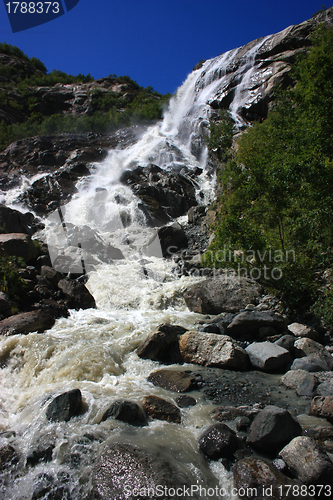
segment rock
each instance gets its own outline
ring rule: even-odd
[[[251,421],[248,417],[244,416],[239,416],[234,419],[234,424],[237,430],[240,431],[247,431],[251,424]]]
[[[50,315],[46,313],[40,309],[37,310],[13,315],[1,321],[0,322],[0,335],[6,335],[27,334],[31,332],[36,332],[41,333],[51,328],[55,324],[55,319]]]
[[[283,474],[269,462],[261,458],[255,457],[248,457],[236,462],[233,468],[234,487],[236,491],[244,492],[241,498],[261,500],[293,500],[295,497],[292,493],[292,486],[298,486],[298,492],[301,485]],[[310,499],[311,497],[304,495],[302,498]],[[287,489],[285,485],[291,485],[291,488]]]
[[[316,396],[312,401],[311,406],[309,411],[309,415],[317,416],[318,417],[327,419],[331,423],[333,423],[333,396]]]
[[[182,395],[175,398],[175,401],[178,407],[182,408],[186,408],[191,406],[195,406],[196,405],[196,401],[193,397],[186,395]]]
[[[162,369],[151,373],[147,378],[147,380],[155,385],[155,386],[165,388],[165,389],[177,392],[187,392],[193,390],[197,387],[197,380],[193,375],[183,371]]]
[[[286,367],[291,361],[290,353],[285,349],[273,343],[269,342],[262,342],[258,343],[256,342],[251,344],[245,349],[249,357],[251,363],[254,368],[258,368],[264,371],[271,371],[280,370]]]
[[[153,419],[164,420],[175,423],[181,423],[181,414],[179,408],[173,404],[159,397],[152,395],[143,398],[142,403],[143,407],[147,414],[153,418]]]
[[[21,257],[27,263],[34,260],[37,255],[37,250],[33,242],[28,234],[20,233],[9,233],[7,234],[0,234],[0,252],[8,256],[12,256]]]
[[[318,332],[317,332],[312,328],[306,325],[304,325],[296,322],[291,324],[287,327],[289,332],[296,337],[303,338],[309,338],[314,340],[318,340],[319,336]]]
[[[324,347],[324,346],[317,342],[311,339],[305,338],[296,340],[294,344],[294,349],[296,357],[302,357],[309,356],[318,358],[328,364],[331,371],[333,367],[333,358],[330,354]]]
[[[302,358],[298,358],[294,360],[290,368],[292,370],[301,370],[309,372],[313,372],[330,371],[330,369],[327,363],[318,358],[311,356],[306,356]]]
[[[254,418],[260,411],[259,407],[243,406],[238,407],[228,406],[222,406],[217,408],[216,408],[210,412],[211,418],[220,422],[227,420],[233,420],[239,417],[244,417],[248,418],[252,421]]]
[[[333,465],[329,458],[322,448],[318,445],[314,439],[304,436],[300,436],[295,438],[286,446],[281,450],[279,454],[284,461],[286,463],[291,474],[302,482],[309,484],[332,484]]]
[[[147,423],[147,419],[141,407],[137,404],[133,402],[124,400],[117,400],[112,403],[103,415],[102,420],[103,422],[109,418],[113,418],[133,425],[144,425]]]
[[[211,367],[223,368],[239,370],[245,370],[248,365],[248,357],[244,349],[237,345],[236,341],[225,335],[193,332],[189,331],[181,336],[179,342],[179,346],[182,358],[186,362]]]
[[[283,335],[282,337],[274,342],[277,345],[283,348],[289,350],[287,351],[292,352],[293,351],[294,343],[296,339],[293,335]]]
[[[3,292],[0,292],[0,314],[4,316],[8,316],[10,314],[12,306],[12,304],[10,300],[7,295]]]
[[[34,234],[38,229],[42,229],[43,225],[37,220],[33,214],[28,212],[24,214],[16,210],[10,208],[4,205],[0,204],[0,233],[24,233],[30,235]]]
[[[28,453],[26,460],[27,465],[31,466],[35,466],[39,463],[50,462],[52,459],[52,455],[55,445],[53,444],[46,448],[39,448]]]
[[[235,316],[232,322],[227,326],[227,333],[232,336],[241,336],[245,335],[252,336],[256,336],[261,328],[267,328],[274,329],[275,333],[284,331],[286,327],[286,320],[280,315],[271,311],[265,311],[247,310]],[[268,335],[271,335],[271,330],[268,330]]]
[[[302,433],[302,429],[299,423],[295,420],[293,418],[287,410],[274,406],[268,406],[256,415],[250,428],[248,443],[256,449],[269,453],[273,453],[279,450],[292,440],[294,437],[298,436]]]
[[[73,280],[65,279],[61,279],[58,283],[58,287],[63,293],[66,298],[67,306],[69,308],[78,309],[82,309],[95,308],[96,304],[94,298],[83,284],[77,281]]]
[[[333,379],[329,379],[319,384],[316,391],[317,395],[322,396],[333,396]]]
[[[19,456],[15,449],[11,446],[9,445],[5,445],[0,448],[0,472],[4,472],[5,470],[11,466],[16,464],[19,460]]]
[[[59,479],[50,474],[45,473],[41,473],[34,477],[33,484],[33,491],[32,495],[31,500],[71,500],[71,495],[67,485],[68,481],[68,475],[66,478],[66,474],[59,472]]]
[[[56,286],[60,280],[65,278],[65,276],[61,273],[53,268],[53,267],[45,265],[41,266],[40,274],[42,278],[46,278],[52,285],[56,287]]]
[[[46,418],[51,421],[55,422],[68,421],[73,417],[77,416],[81,413],[82,409],[82,397],[80,389],[74,389],[56,397],[51,401],[47,407],[46,412]]]
[[[174,222],[172,225],[164,226],[158,229],[158,236],[159,238],[163,256],[166,258],[171,257],[182,249],[186,248],[188,243],[186,235],[182,227],[178,222]]]
[[[122,499],[126,492],[126,499],[131,500],[137,499],[140,491],[140,498],[153,498],[157,496],[163,500],[169,499],[170,495],[163,494],[164,490],[173,488],[182,490],[196,483],[195,479],[185,467],[180,468],[176,461],[171,462],[165,458],[162,453],[149,450],[142,446],[124,443],[111,443],[106,446],[95,464],[93,472],[94,498],[99,500]],[[180,495],[179,498],[183,499],[188,498],[188,495]],[[153,496],[147,492],[157,492]],[[212,479],[207,470],[208,479]],[[199,498],[195,493],[194,500]]]
[[[292,369],[280,378],[280,383],[288,388],[296,390],[297,395],[302,396],[312,396],[318,384],[317,378],[313,375],[304,370],[300,369],[294,370]]]
[[[185,290],[183,294],[187,307],[192,311],[203,314],[219,314],[223,312],[237,312],[248,304],[253,303],[259,298],[261,292],[261,288],[256,282],[242,278],[231,277],[222,275],[214,278],[209,278],[197,284],[192,285]]]
[[[220,458],[231,458],[237,449],[242,447],[240,442],[236,435],[236,433],[223,423],[219,423],[209,426],[204,432],[199,439],[199,448],[209,459],[216,460]]]
[[[136,351],[139,357],[145,359],[149,359],[166,363],[174,363],[181,362],[182,360],[179,349],[178,340],[180,336],[187,330],[181,326],[166,324],[162,324],[153,332],[149,334],[145,341],[140,344]]]
[[[129,186],[132,190],[143,202],[143,209],[148,217],[148,223],[154,226],[158,226],[187,213],[191,206],[197,205],[196,196],[196,182],[191,179],[191,172],[181,173],[175,170],[167,171],[155,165],[151,164],[144,167],[139,166],[131,170],[127,170],[123,172],[120,178],[120,182]],[[171,242],[172,245],[176,244]]]

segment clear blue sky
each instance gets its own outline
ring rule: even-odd
[[[111,74],[128,75],[144,87],[151,86],[161,93],[174,92],[199,60],[214,57],[228,50],[242,45],[252,40],[281,30],[292,24],[297,24],[311,17],[322,5],[322,0],[134,0],[80,0],[76,7],[62,16],[46,24],[13,34],[7,17],[4,3],[0,1],[0,41],[17,46],[30,57],[36,57],[44,63],[48,70],[57,69],[73,74],[90,74],[96,79]],[[325,3],[327,8],[333,5]]]

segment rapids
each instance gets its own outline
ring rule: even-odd
[[[161,365],[156,362],[139,359],[135,352],[136,347],[161,323],[169,323],[191,328],[202,316],[188,311],[182,296],[183,289],[201,278],[179,277],[174,273],[174,263],[163,259],[154,230],[145,227],[145,219],[131,190],[117,182],[124,169],[153,163],[166,170],[201,167],[204,171],[199,178],[200,202],[208,203],[213,197],[214,178],[206,171],[207,149],[205,143],[211,109],[209,102],[223,93],[228,67],[238,64],[237,76],[238,84],[230,110],[238,126],[245,124],[238,113],[245,99],[243,90],[252,78],[252,67],[255,55],[265,40],[261,40],[239,59],[237,49],[205,62],[202,67],[192,72],[171,101],[162,121],[149,128],[134,145],[124,150],[111,150],[104,162],[93,164],[91,175],[78,181],[78,192],[66,207],[62,207],[66,225],[89,226],[108,242],[121,249],[126,258],[113,265],[98,263],[90,268],[87,286],[96,299],[97,309],[71,311],[71,317],[58,319],[54,327],[43,334],[17,335],[0,339],[0,376],[1,384],[0,417],[0,444],[15,444],[21,455],[21,473],[4,476],[1,500],[30,500],[41,474],[48,474],[61,483],[65,480],[71,498],[81,500],[90,498],[92,464],[103,441],[127,440],[153,448],[166,448],[171,457],[181,463],[187,464],[200,481],[201,459],[197,447],[197,440],[203,429],[212,423],[209,413],[213,406],[200,392],[193,393],[198,405],[183,410],[183,421],[179,425],[156,420],[139,429],[111,419],[100,423],[103,413],[113,400],[123,398],[138,402],[147,394],[156,394],[172,402],[172,393],[148,384],[146,377]],[[74,388],[81,389],[86,409],[84,414],[65,423],[53,423],[45,420],[45,406],[50,397]],[[59,217],[56,212],[45,220],[45,228],[38,236],[48,243],[50,251],[62,245],[65,237]],[[211,466],[212,471],[228,493],[226,499],[232,499],[232,477],[219,460]],[[25,467],[25,461],[36,448],[47,449],[52,448],[52,458],[33,467]],[[7,204],[13,204],[19,192],[7,193]],[[149,272],[143,273],[142,257]],[[124,219],[131,222],[124,227]]]

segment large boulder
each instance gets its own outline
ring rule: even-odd
[[[322,418],[326,418],[329,422],[333,423],[333,396],[316,396],[312,401],[310,409],[308,414]]]
[[[15,210],[4,205],[0,204],[0,233],[24,233],[30,235],[34,234],[37,230],[42,228],[43,226],[35,217],[32,213],[29,212],[25,213]]]
[[[332,478],[333,474],[333,465],[328,456],[321,447],[317,444],[315,440],[306,436],[298,436],[292,440],[289,444],[282,449],[279,454],[285,463],[286,463],[291,474],[302,482],[312,484],[333,484]]]
[[[280,332],[284,331],[286,327],[286,320],[280,315],[272,311],[267,311],[247,310],[240,313],[233,318],[232,322],[228,325],[227,330],[228,335],[235,336],[244,336],[245,334],[249,336],[254,336],[258,334],[260,328],[270,328],[271,331]]]
[[[168,258],[172,257],[174,254],[187,247],[188,243],[186,235],[182,227],[178,222],[174,222],[173,224],[161,227],[158,231],[158,235],[162,251],[163,257]]]
[[[295,437],[301,435],[302,429],[300,425],[290,414],[287,410],[271,405],[273,406],[268,406],[256,415],[250,428],[250,432],[248,438],[248,443],[256,449],[269,453],[273,453],[281,449]]]
[[[165,388],[165,389],[181,393],[191,391],[197,387],[197,381],[195,377],[191,374],[184,371],[162,369],[151,373],[147,378],[147,380],[155,385],[155,386]]]
[[[27,334],[31,332],[36,332],[41,333],[51,328],[55,324],[55,319],[51,315],[46,313],[42,310],[38,309],[38,310],[31,311],[14,315],[11,316],[1,321],[0,322],[0,334],[4,335]]]
[[[260,369],[264,371],[273,371],[282,369],[291,362],[291,357],[289,351],[273,343],[269,342],[255,342],[246,347],[246,351],[249,357],[252,367]]]
[[[329,366],[331,371],[333,368],[333,357],[323,345],[309,338],[302,338],[297,340],[294,344],[294,350],[297,357],[304,357],[306,356],[315,357],[323,361]]]
[[[180,337],[179,344],[180,352],[183,360],[188,363],[192,363],[209,367],[224,368],[238,370],[245,370],[248,366],[248,356],[245,350],[241,347],[229,336],[210,333],[204,333],[189,331],[184,334]]]
[[[301,338],[310,338],[314,340],[318,340],[319,336],[318,332],[311,327],[306,325],[295,322],[293,323],[288,325],[288,331],[293,335],[296,337]]]
[[[160,325],[154,332],[150,333],[147,337],[138,347],[136,351],[139,357],[145,359],[150,359],[154,361],[159,361],[165,363],[176,363],[182,361],[179,350],[178,340],[181,335],[186,332],[186,329],[180,326],[167,324],[166,323]]]
[[[197,284],[189,286],[183,293],[187,307],[192,311],[203,314],[219,314],[223,312],[236,312],[245,307],[250,303],[255,303],[261,295],[261,287],[254,281],[243,278],[239,278],[222,275],[214,278],[209,278]]]
[[[132,425],[140,426],[146,424],[147,420],[146,416],[141,407],[137,404],[133,402],[124,400],[117,400],[112,403],[104,413],[102,417],[102,421],[112,418],[128,423]]]
[[[290,370],[284,375],[280,378],[280,383],[286,387],[291,389],[295,389],[296,393],[300,396],[304,396],[308,397],[313,396],[315,390],[318,384],[318,380],[313,374],[301,369],[295,370]]]
[[[304,357],[295,359],[292,364],[290,368],[292,370],[303,370],[309,372],[315,372],[330,371],[330,368],[326,362],[316,357],[312,356],[306,356]]]
[[[28,234],[22,233],[9,233],[7,234],[0,234],[0,252],[8,256],[12,256],[21,257],[27,263],[35,259],[37,255],[37,249],[33,242]]]
[[[208,427],[204,432],[199,439],[199,449],[209,458],[215,460],[222,458],[231,458],[238,449],[242,447],[240,440],[237,438],[236,433],[225,424],[221,423],[217,423]]]
[[[143,398],[142,405],[145,411],[151,418],[161,420],[165,420],[169,422],[177,423],[181,423],[181,413],[179,408],[175,405],[159,397],[154,395],[150,395]]]
[[[197,484],[196,479],[184,465],[180,467],[174,459],[171,463],[161,452],[149,450],[145,447],[121,442],[108,444],[104,448],[100,456],[95,463],[93,471],[93,487],[95,500],[120,500],[124,498],[128,500],[133,500],[139,497],[143,499],[154,498],[161,498],[161,500],[170,500],[169,491],[184,491],[184,488],[189,488],[191,492],[191,497],[198,500],[199,496],[191,490],[191,484]],[[208,469],[206,471],[207,482],[214,487],[217,482]],[[184,499],[189,497],[185,492],[176,497]]]
[[[55,397],[48,405],[46,409],[46,418],[51,421],[55,422],[68,421],[72,418],[79,415],[82,411],[82,397],[80,389],[74,389],[72,390],[61,394]]]
[[[66,299],[66,304],[68,308],[77,309],[82,309],[95,308],[96,306],[95,299],[88,290],[83,284],[77,281],[68,279],[61,279],[58,283],[58,287],[62,292]]]

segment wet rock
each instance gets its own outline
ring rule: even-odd
[[[309,338],[314,340],[318,340],[319,336],[318,332],[309,326],[298,323],[297,324],[296,322],[289,325],[288,326],[288,331],[293,335],[296,337],[301,338]]]
[[[235,426],[238,431],[247,431],[251,424],[251,420],[248,417],[244,416],[239,416],[235,418],[234,423]]]
[[[28,212],[24,214],[18,211],[5,206],[5,205],[0,204],[0,231],[3,233],[24,233],[30,235],[34,234],[38,229],[42,229],[43,225],[37,220],[33,214]]]
[[[141,407],[137,404],[133,402],[124,400],[117,400],[112,403],[103,415],[102,420],[103,422],[109,418],[113,418],[133,425],[144,425],[147,423],[147,419]]]
[[[311,406],[309,411],[309,415],[311,415],[327,419],[329,422],[333,423],[333,396],[316,396],[312,401]]]
[[[329,379],[319,384],[316,391],[317,395],[322,396],[333,396],[333,379]]]
[[[80,389],[74,389],[56,397],[51,401],[47,407],[46,412],[46,418],[51,421],[55,422],[68,421],[73,417],[77,416],[81,413],[82,409],[82,397]]]
[[[236,462],[233,468],[234,489],[245,493],[241,498],[261,500],[291,500],[295,498],[292,493],[292,487],[288,491],[285,485],[298,485],[298,483],[283,474],[270,463],[263,459],[256,457],[248,457]],[[311,497],[304,496],[307,500]]]
[[[166,363],[174,363],[181,362],[182,360],[179,349],[178,340],[180,336],[187,330],[179,325],[162,324],[143,341],[139,346],[136,351],[139,357],[145,359],[149,359]]]
[[[248,418],[252,421],[256,415],[260,412],[260,407],[259,409],[258,404],[256,407],[248,406],[241,406],[237,407],[229,406],[223,406],[216,408],[210,412],[212,419],[217,421],[222,422],[226,420],[233,420],[239,417],[244,417]]]
[[[293,418],[287,410],[274,406],[268,406],[256,415],[250,428],[248,443],[256,449],[263,451],[270,454],[281,449],[295,437],[301,435],[302,429],[299,423],[295,420]]]
[[[197,364],[210,367],[224,368],[238,370],[245,370],[248,365],[248,356],[244,349],[239,346],[232,338],[225,335],[206,333],[193,332],[189,331],[181,336],[179,342],[179,346],[182,358],[185,362]]]
[[[47,448],[41,448],[39,447],[38,449],[34,450],[27,455],[27,460],[26,458],[27,465],[32,466],[34,466],[38,464],[38,463],[49,462],[52,460],[52,456],[53,450],[55,446],[54,443]]]
[[[186,408],[191,406],[195,406],[196,405],[196,401],[193,397],[186,395],[182,395],[175,398],[175,401],[178,407],[182,408]]]
[[[33,484],[33,492],[31,500],[71,500],[70,490],[66,484],[66,478],[61,478],[59,479],[50,474],[42,473],[37,475],[34,479]]]
[[[150,492],[154,491],[158,493],[157,487],[162,485],[163,489],[157,496],[163,500],[167,500],[171,497],[163,493],[164,489],[179,488],[183,489],[195,483],[195,479],[182,467],[182,471],[175,460],[171,462],[160,453],[130,444],[124,443],[113,443],[106,446],[95,464],[93,472],[93,481],[95,496],[97,500],[106,500],[115,499],[119,500],[124,497],[124,487],[125,485],[128,493],[125,497],[129,500],[138,499],[138,495],[134,492],[141,492],[140,498],[152,498],[151,493],[149,496],[148,487]],[[188,495],[180,495],[179,498],[188,498]],[[193,498],[198,499],[195,493]]]
[[[178,222],[175,222],[171,225],[161,227],[158,231],[158,235],[160,242],[162,253],[165,258],[171,257],[182,249],[186,248],[188,243],[186,235],[182,227]]]
[[[55,324],[55,319],[50,315],[46,313],[40,309],[14,315],[13,315],[1,321],[0,322],[0,334],[4,335],[27,334],[31,332],[36,332],[41,333],[51,328]]]
[[[58,282],[58,287],[62,292],[66,298],[67,307],[75,309],[82,309],[95,308],[96,306],[95,300],[86,287],[81,283],[77,281],[67,279],[63,279]]]
[[[226,425],[222,423],[218,423],[212,425],[206,429],[199,439],[199,448],[207,457],[213,460],[217,460],[220,458],[231,458],[234,453],[240,448],[242,447],[240,442],[236,435],[236,433]]]
[[[298,358],[294,360],[290,368],[292,370],[301,370],[309,372],[313,372],[330,371],[328,364],[320,359],[313,356],[306,356],[302,358]]]
[[[284,369],[291,361],[290,353],[285,349],[273,343],[269,342],[264,342],[258,343],[256,342],[251,344],[245,349],[249,357],[251,363],[253,367],[258,368],[264,371],[274,371]]]
[[[65,278],[65,276],[61,273],[52,267],[46,265],[42,265],[41,267],[40,274],[42,278],[46,278],[54,287],[57,285],[60,280]]]
[[[155,385],[155,386],[165,388],[165,389],[177,392],[187,392],[193,390],[197,387],[197,381],[195,377],[191,374],[184,371],[162,369],[151,373],[147,378],[147,380]]]
[[[256,336],[261,328],[268,328],[273,329],[275,333],[284,331],[286,327],[286,320],[280,315],[271,311],[246,310],[235,316],[227,328],[228,334],[232,336],[240,336],[247,335]],[[271,335],[271,329],[266,333]]]
[[[277,345],[283,348],[289,350],[287,351],[292,352],[293,351],[294,343],[296,339],[293,335],[284,335],[274,342]]]
[[[7,234],[0,234],[0,251],[8,256],[12,256],[21,257],[27,263],[34,260],[37,255],[37,250],[33,242],[28,234],[20,233],[9,233]]]
[[[312,374],[306,371],[301,369],[291,370],[281,377],[280,383],[286,387],[291,389],[295,389],[297,394],[300,396],[305,396],[309,397],[312,396],[318,384],[317,378]]]
[[[332,484],[333,465],[329,458],[322,448],[318,445],[314,439],[304,436],[300,436],[295,438],[286,446],[281,450],[279,454],[284,461],[286,463],[291,474],[302,482],[310,484]]]
[[[16,464],[19,460],[19,456],[15,449],[11,446],[9,445],[5,445],[0,448],[0,472],[4,471],[11,466]]]
[[[163,420],[170,422],[177,423],[181,423],[181,414],[179,408],[173,404],[159,397],[152,395],[143,398],[142,403],[144,409],[148,415],[154,419]]]
[[[244,278],[236,278],[222,275],[214,278],[209,278],[197,284],[191,286],[186,289],[183,294],[187,307],[192,311],[204,314],[219,314],[223,312],[237,312],[248,304],[253,303],[258,299],[261,293],[261,287],[254,281],[248,280]]]
[[[296,341],[294,345],[294,349],[296,357],[302,357],[309,356],[318,358],[328,364],[329,367],[332,371],[333,365],[333,358],[330,354],[324,347],[324,346],[317,342],[311,339],[303,338]]]

